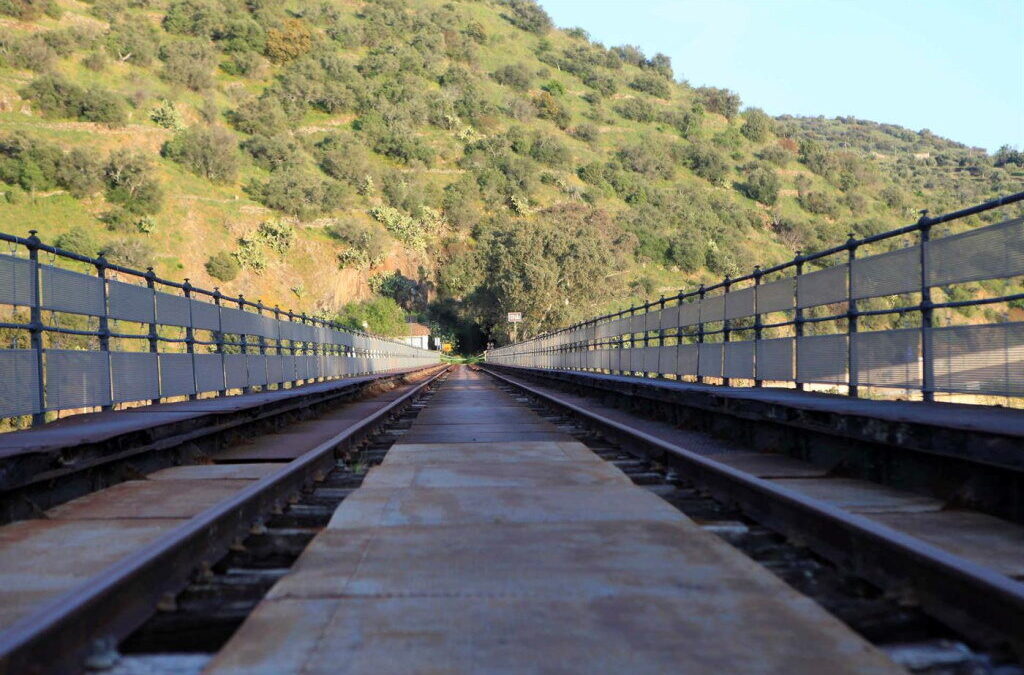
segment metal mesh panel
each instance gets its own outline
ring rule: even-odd
[[[110,352],[111,375],[113,388],[113,402],[120,402],[147,400],[160,398],[157,359],[157,355],[152,353],[138,352]]]
[[[36,304],[35,289],[35,273],[36,265],[34,261],[7,255],[0,255],[0,304],[22,305],[29,306]]]
[[[630,320],[630,326],[627,330],[631,333],[646,333],[646,314],[636,314]]]
[[[182,296],[173,295],[161,292],[156,292],[156,311],[157,323],[164,325],[180,326],[185,327],[189,326],[191,321],[191,311],[189,299]]]
[[[755,315],[754,300],[755,289],[751,287],[728,293],[725,297],[725,319],[732,319]]]
[[[191,308],[192,326],[195,328],[216,331],[220,331],[220,307],[214,304],[197,300],[191,300],[190,304]]]
[[[251,335],[249,334],[254,334],[254,323],[251,319],[254,315],[241,309],[226,307],[221,309],[221,319],[222,331],[226,333]]]
[[[847,274],[848,264],[844,263],[833,267],[812,272],[797,277],[798,306],[803,308],[843,301],[848,299]]]
[[[596,326],[596,330],[595,334],[597,339],[607,338],[611,336],[611,322],[604,322]]]
[[[259,335],[269,339],[277,339],[278,323],[272,316],[263,316],[259,317],[260,329]],[[330,341],[331,337],[327,332],[325,332],[321,341],[327,343]]]
[[[792,381],[794,377],[794,367],[793,360],[794,338],[778,338],[776,339],[758,340],[756,344],[756,368],[757,378],[762,380],[785,381]]]
[[[293,355],[282,355],[282,373],[283,381],[288,382],[293,381],[298,378],[295,377],[296,368],[295,364],[296,360]]]
[[[194,365],[195,379],[198,392],[205,392],[220,391],[225,389],[224,368],[223,356],[219,354],[194,354]]]
[[[724,294],[715,296],[708,296],[703,299],[700,304],[701,310],[700,318],[701,322],[714,322],[724,320],[725,300]]]
[[[854,298],[865,298],[900,294],[920,290],[921,284],[920,257],[920,246],[913,246],[873,256],[855,259],[851,271]]]
[[[643,363],[642,368],[643,372],[648,372],[655,373],[659,372],[660,347],[647,347],[643,349]]]
[[[1024,396],[1024,323],[1011,323],[934,328],[929,331],[930,349],[934,365],[934,378],[936,390],[943,391],[1013,396]]]
[[[270,355],[266,357],[267,359],[267,382],[275,384],[285,381],[283,375],[283,364],[282,357],[277,355]]]
[[[894,330],[859,333],[852,334],[857,383],[884,387],[921,388],[920,338],[921,332],[917,329]]]
[[[792,310],[794,306],[795,296],[795,284],[793,278],[786,278],[759,285],[756,291],[757,311],[761,313]]]
[[[226,388],[237,389],[245,387],[248,379],[247,372],[246,355],[242,354],[226,354],[224,357],[225,381]]]
[[[42,308],[65,312],[98,316],[102,315],[105,309],[103,283],[100,278],[47,265],[40,265],[42,272]]]
[[[151,323],[155,320],[154,303],[154,291],[147,287],[110,280],[108,284],[108,317],[143,323]]]
[[[1014,276],[1024,274],[1024,217],[955,235],[929,241],[926,248],[928,282],[931,286]]]
[[[4,387],[0,388],[0,418],[31,414],[41,412],[38,399],[39,379],[37,356],[35,350],[0,350],[0,370],[4,375],[5,380]]]
[[[46,410],[54,410],[107,405],[111,403],[108,361],[108,354],[104,352],[96,352],[65,350],[46,350]]]
[[[721,377],[723,365],[723,347],[722,343],[704,343],[699,346],[698,369],[698,374],[705,376]]]
[[[838,383],[846,383],[847,363],[847,335],[831,335],[807,336],[797,338],[797,374],[799,382]]]
[[[673,306],[671,307],[667,307],[661,311],[659,324],[659,328],[665,330],[674,328],[679,325],[679,306]]]
[[[696,375],[698,371],[698,364],[699,344],[684,344],[678,346],[676,362],[676,373],[679,375]]]
[[[700,310],[701,306],[699,302],[692,302],[679,305],[679,327],[694,325],[700,322]]]
[[[168,354],[159,354],[160,374],[160,384],[161,396],[165,397],[186,395],[196,393],[194,377],[194,368],[192,354]]]
[[[307,376],[311,379],[319,377],[321,374],[319,368],[319,360],[317,356],[313,355],[307,356]]]
[[[303,380],[308,378],[308,362],[305,355],[297,355],[295,358],[295,365],[296,379],[301,379]],[[359,372],[362,372],[361,368]]]
[[[259,354],[249,354],[247,357],[247,382],[249,386],[263,385],[267,384],[267,369],[266,356]]]
[[[754,379],[754,364],[755,340],[746,341],[725,343],[724,348],[724,360],[723,375],[727,377],[749,379]]]

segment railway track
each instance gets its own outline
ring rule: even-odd
[[[510,392],[527,397],[539,413],[558,416],[562,423],[574,426],[574,435],[601,455],[619,464],[634,480],[653,487],[669,502],[770,569],[906,665],[928,672],[1024,672],[1024,575],[1009,576],[894,529],[866,515],[855,514],[721,463],[719,454],[702,455],[650,432],[651,422],[596,403],[486,368]],[[1024,551],[1024,529],[1007,527],[1005,544],[1016,552]],[[787,474],[800,477],[802,467],[786,463]],[[744,448],[722,443],[725,452],[744,453]]]
[[[322,512],[332,494],[339,502],[345,490],[330,485],[354,480],[350,466],[338,464],[338,458],[350,459],[374,432],[389,424],[448,371],[443,367],[397,376],[368,379],[355,391],[345,383],[281,392],[181,404],[168,415],[175,419],[187,405],[200,409],[200,421],[175,429],[145,449],[127,448],[109,454],[103,463],[91,457],[80,468],[86,473],[103,464],[106,471],[133,456],[143,468],[161,451],[171,449],[170,461],[192,460],[142,476],[137,468],[128,480],[66,501],[69,483],[75,495],[84,491],[74,472],[48,478],[55,491],[43,518],[17,521],[0,528],[0,588],[3,625],[0,635],[0,674],[76,672],[86,666],[96,669],[113,662],[116,645],[152,613],[175,608],[179,591],[195,579],[214,579],[216,561],[243,548],[243,541],[285,548],[302,544],[303,531],[267,535],[267,522],[302,521],[306,512]],[[238,590],[272,580],[272,574],[263,574],[261,579],[234,577],[219,588]],[[106,485],[112,477],[105,472],[100,482]],[[166,466],[169,458],[160,456],[158,466]],[[44,481],[30,480],[38,491]],[[87,446],[86,454],[104,454]],[[206,443],[205,452],[199,452],[197,443]]]
[[[263,600],[266,593],[298,570],[311,541],[332,534],[324,529],[341,504],[362,527],[367,500],[345,504],[355,494],[373,495],[380,485],[360,489],[367,474],[416,425],[412,443],[443,442],[443,407],[432,409],[433,384],[445,378],[445,370],[401,391],[371,415],[274,470],[151,544],[84,586],[52,602],[0,636],[0,673],[75,671],[83,666],[113,673],[196,673],[213,663],[212,672],[291,672],[277,661],[251,662],[241,669],[231,655],[260,648],[260,616],[281,600]],[[1021,583],[941,553],[934,562],[919,558],[933,547],[899,537],[886,549],[890,534],[864,518],[808,503],[793,504],[794,494],[774,495],[752,474],[723,469],[645,432],[643,419],[631,424],[552,391],[492,371],[499,390],[529,412],[499,408],[493,423],[448,432],[459,446],[479,448],[543,444],[563,435],[575,439],[636,485],[660,498],[813,601],[911,671],[955,675],[966,673],[1024,674],[1012,650],[1019,646]],[[847,530],[853,526],[882,534],[867,551],[836,550],[836,546],[861,544]],[[266,463],[245,460],[243,451],[235,462],[212,465],[243,471]],[[909,580],[899,574],[909,564],[940,571]],[[874,567],[878,555],[893,558],[880,575]],[[468,482],[501,494],[478,474]],[[966,611],[951,617],[948,608],[957,601]],[[757,500],[746,499],[744,490],[760,489]],[[416,422],[422,410],[430,410],[432,417]],[[721,488],[728,478],[741,487]],[[928,586],[941,578],[945,588]]]

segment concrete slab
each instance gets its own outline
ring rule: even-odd
[[[212,479],[208,480],[151,480],[128,481],[78,498],[50,509],[45,513],[49,519],[65,520],[179,518],[191,518],[252,484],[252,480]]]
[[[454,488],[469,487],[536,487],[566,485],[632,484],[629,478],[615,467],[606,463],[534,462],[523,461],[519,462],[477,462],[446,465],[424,465],[382,464],[370,470],[363,483],[364,487],[392,488],[413,487]]]
[[[715,455],[712,459],[739,470],[764,478],[802,478],[823,477],[828,474],[830,470],[784,455],[750,452],[735,452]]]
[[[257,437],[251,441],[239,444],[213,454],[212,458],[217,462],[276,462],[289,461],[302,455],[340,433],[355,421],[346,424],[333,420],[318,420],[318,421],[290,427],[285,432]]]
[[[535,423],[539,418],[535,413],[519,405],[512,405],[501,407],[473,406],[441,406],[434,408],[432,404],[417,415],[415,422],[416,427],[437,424],[450,425],[453,420],[462,421],[467,424],[488,424],[502,422],[514,422]],[[457,408],[457,413],[452,411]]]
[[[625,674],[701,673],[874,675],[905,672],[877,650],[807,600],[791,594],[771,602],[747,604],[733,595],[695,593],[686,605],[673,598],[640,595],[581,598],[466,597],[444,598],[401,597],[263,601],[207,668],[209,675],[238,675],[404,673],[590,673]]]
[[[774,483],[855,513],[913,513],[937,511],[943,507],[943,502],[936,499],[860,480],[840,478],[819,478],[794,479],[772,479]]]
[[[513,439],[517,433],[546,431],[548,432],[559,433],[558,428],[549,422],[545,422],[534,416],[530,422],[486,421],[467,421],[456,419],[446,423],[424,424],[413,423],[407,434],[414,433],[429,433],[433,434],[448,433],[456,434],[475,433],[503,433]]]
[[[106,520],[84,521],[52,520],[26,520],[0,527],[0,629],[5,629],[49,598],[70,590],[134,551],[147,545],[161,535],[185,521],[175,519],[142,519],[138,520]]]
[[[559,441],[572,440],[570,435],[554,430],[492,431],[479,431],[476,425],[444,427],[436,431],[427,431],[423,429],[436,429],[436,427],[413,428],[402,436],[402,440],[408,443],[498,443],[514,439],[518,441]]]
[[[456,443],[442,443],[430,444],[406,443],[404,437],[401,443],[393,445],[383,460],[383,464],[444,464],[470,462],[522,462],[527,461],[588,462],[604,462],[580,442],[573,441],[532,441],[478,444]]]
[[[327,526],[334,529],[352,529],[401,526],[608,521],[642,521],[675,522],[687,520],[686,516],[663,500],[647,491],[624,485],[610,486],[564,486],[540,488],[460,488],[360,489],[344,500]]]
[[[195,465],[171,467],[157,471],[146,476],[147,480],[201,480],[236,479],[257,480],[281,470],[281,463],[267,463],[259,464],[244,464]]]
[[[873,516],[874,520],[916,537],[954,554],[988,567],[1008,576],[1024,580],[1024,526],[981,513],[966,511],[950,510],[926,513],[880,514]]]
[[[413,596],[548,597],[597,597],[638,592],[682,598],[717,592],[739,596],[767,584],[775,588],[787,588],[768,572],[721,540],[689,522],[618,521],[608,522],[481,524],[428,527],[415,526],[325,530],[315,537],[293,567],[271,590],[267,597]]]

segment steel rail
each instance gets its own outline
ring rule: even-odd
[[[736,469],[644,432],[639,428],[615,421],[519,380],[499,373],[485,364],[483,371],[544,401],[580,417],[610,433],[661,453],[668,462],[685,470],[686,477],[707,488],[717,498],[736,504],[755,520],[801,541],[838,565],[883,586],[896,583],[912,590],[919,603],[935,616],[982,643],[1007,642],[1020,657],[1024,657],[1024,584],[863,516],[852,513]]]
[[[334,452],[338,447],[355,445],[449,370],[451,366],[441,366],[438,371],[383,408],[329,439],[228,499],[206,510],[144,548],[128,556],[73,590],[53,598],[0,634],[0,675],[32,675],[51,672],[76,672],[83,669],[83,660],[97,644],[109,644],[128,635],[148,617],[161,600],[185,587],[196,569],[222,557],[234,540],[300,491],[311,480],[328,472],[335,464]]]

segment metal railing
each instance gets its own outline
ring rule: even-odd
[[[936,316],[969,306],[1024,305],[1024,218],[1020,217],[938,238],[936,226],[1024,201],[1022,192],[934,218],[925,211],[915,224],[857,240],[852,234],[844,244],[817,253],[798,254],[790,261],[732,279],[587,320],[568,327],[486,353],[488,362],[515,366],[722,382],[726,385],[779,383],[784,386],[827,385],[857,397],[861,387],[918,391],[924,400],[933,400],[936,392],[1024,397],[1024,322],[1004,320],[979,324],[941,325]],[[971,286],[999,281],[998,289]],[[863,252],[885,246],[891,249],[869,255]]]
[[[150,268],[144,272],[44,244],[33,230],[28,238],[0,233],[0,239],[10,247],[9,254],[0,254],[0,327],[12,348],[0,350],[0,419],[31,415],[34,424],[43,423],[47,412],[74,409],[112,409],[116,404],[150,402],[179,397],[195,398],[210,391],[219,395],[411,368],[438,362],[438,353],[395,341],[344,329],[339,324],[205,289],[160,278]],[[57,261],[83,265],[95,272],[88,274],[57,266]],[[77,341],[70,347],[52,344],[61,341]],[[115,349],[119,344],[140,349]],[[51,259],[41,263],[40,253]]]

